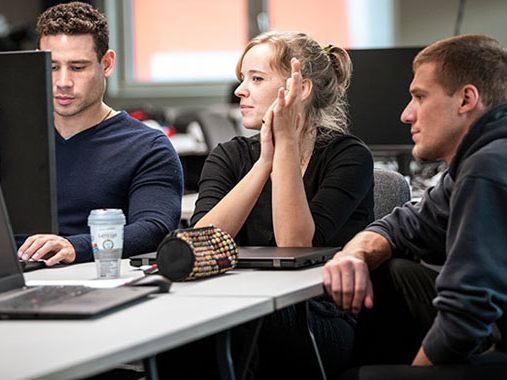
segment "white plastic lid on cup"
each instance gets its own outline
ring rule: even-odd
[[[91,211],[88,220],[88,226],[95,225],[125,225],[126,219],[121,209],[96,209]]]

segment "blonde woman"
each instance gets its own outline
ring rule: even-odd
[[[238,137],[218,146],[209,156],[203,168],[199,188],[199,195],[191,223],[197,227],[215,225],[230,233],[239,245],[307,247],[344,245],[348,240],[373,220],[373,160],[370,152],[362,142],[348,133],[345,93],[351,76],[351,62],[345,50],[334,46],[322,47],[306,34],[293,32],[269,32],[254,38],[246,47],[237,66],[237,77],[241,81],[234,94],[239,97],[243,124],[246,128],[260,130],[260,134],[250,138]],[[288,376],[287,369],[307,365],[303,344],[296,330],[297,313],[292,306],[266,319],[260,338],[260,364],[262,376],[275,375],[276,368],[284,368],[279,375]],[[339,371],[347,361],[353,341],[353,329],[348,318],[331,301],[310,301],[310,323],[321,351],[328,374]],[[284,356],[291,366],[273,367],[271,359],[274,354],[280,364]]]
[[[217,147],[209,156],[204,166],[199,185],[199,196],[191,223],[198,227],[212,224],[229,232],[240,245],[283,246],[327,246],[342,245],[373,220],[373,166],[371,154],[362,142],[347,133],[346,101],[345,94],[351,74],[351,64],[347,53],[341,48],[330,46],[324,49],[315,41],[303,33],[271,32],[255,37],[247,46],[237,65],[237,75],[241,83],[234,93],[239,97],[243,123],[246,128],[260,130],[260,134],[250,138],[238,137]]]

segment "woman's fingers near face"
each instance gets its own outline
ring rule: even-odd
[[[292,58],[291,61],[291,69],[293,73],[295,72],[299,72],[300,68],[300,63],[298,59],[296,58]]]
[[[286,81],[286,90],[289,91],[291,87],[292,83],[292,78],[288,78]]]
[[[278,103],[278,97],[269,107],[265,112],[264,116],[262,120],[262,124],[264,124],[268,122],[268,119],[271,120],[273,111]]]
[[[301,84],[300,64],[296,58],[292,58],[291,63],[291,77],[286,80],[286,87],[287,91],[285,93],[288,104],[292,103],[301,92],[302,91]]]
[[[284,88],[282,87],[281,87],[278,92],[277,100],[276,105],[279,105],[280,107],[284,107],[286,102],[285,96],[286,92]]]
[[[273,111],[271,106],[266,112],[262,120],[261,130],[262,132],[262,129],[266,129],[266,128],[270,130],[272,122],[273,116]]]

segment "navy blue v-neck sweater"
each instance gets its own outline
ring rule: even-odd
[[[131,117],[125,112],[121,112],[115,116],[73,136],[66,140],[56,133],[57,186],[59,233],[72,243],[76,251],[76,262],[92,261],[92,255],[87,218],[91,210],[99,208],[119,208],[123,210],[127,220],[124,232],[124,244],[123,257],[156,250],[157,245],[167,233],[177,227],[181,212],[181,199],[183,188],[183,178],[181,165],[177,155],[169,140],[161,132],[148,127]]]

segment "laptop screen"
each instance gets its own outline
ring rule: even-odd
[[[0,291],[3,291],[24,286],[24,281],[15,252],[15,247],[12,233],[6,209],[2,192],[0,187]]]

